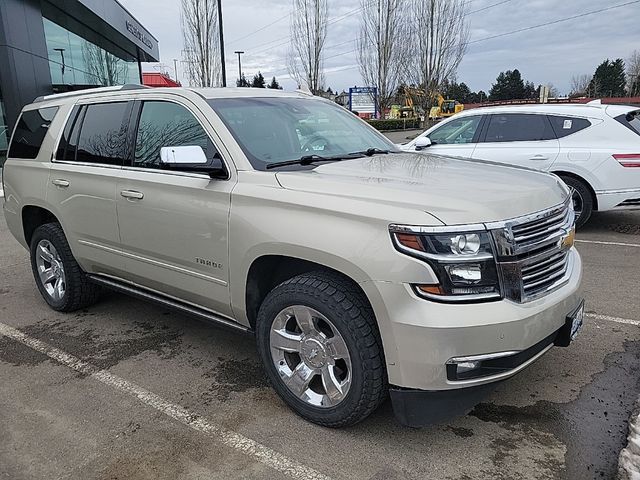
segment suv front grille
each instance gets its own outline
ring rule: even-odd
[[[496,244],[499,268],[503,282],[503,289],[505,297],[518,302],[527,302],[551,292],[568,281],[570,270],[569,250],[573,242],[573,232],[575,216],[568,199],[565,203],[547,210],[531,215],[511,220],[492,230]]]

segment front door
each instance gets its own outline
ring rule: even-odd
[[[454,118],[439,125],[428,133],[427,135],[431,142],[431,146],[424,149],[423,152],[433,154],[468,158],[472,156],[476,143],[482,116],[480,115],[458,117]]]
[[[204,174],[163,170],[160,161],[160,147],[183,146],[201,146],[210,160],[218,152],[203,126],[201,113],[185,104],[155,100],[140,103],[133,113],[139,117],[136,131],[135,148],[131,165],[124,168],[116,189],[118,219],[122,247],[127,269],[127,278],[138,285],[187,301],[225,315],[231,315],[228,284],[228,222],[232,181],[212,178]]]

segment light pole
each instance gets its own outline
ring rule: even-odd
[[[238,79],[241,80],[242,76],[241,61],[241,55],[245,53],[244,51],[235,51],[234,53],[238,55],[238,69],[239,75]]]
[[[174,69],[175,81],[178,82],[179,82],[178,79],[177,64],[178,60],[174,58],[173,60],[174,64]]]
[[[64,53],[65,49],[63,48],[54,48],[54,51],[56,51],[60,52],[62,64],[61,62],[61,74],[62,78],[61,83],[64,84],[65,63]]]
[[[219,29],[220,45],[221,58],[222,74],[222,86],[226,88],[226,71],[225,60],[224,43],[223,26],[222,7],[221,0],[217,0],[218,12]]]

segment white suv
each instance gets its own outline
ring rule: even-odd
[[[574,209],[577,215],[577,226],[583,225],[595,209],[600,211],[640,206],[640,111],[637,107],[604,105],[597,101],[584,105],[538,105],[490,107],[465,111],[431,128],[410,142],[400,146],[404,150],[412,151],[428,149],[428,153],[495,161],[552,172],[560,176],[573,190]]]

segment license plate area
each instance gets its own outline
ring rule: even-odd
[[[575,339],[582,327],[584,321],[585,303],[583,299],[577,308],[566,317],[565,324],[559,331],[555,341],[555,345],[564,347],[569,346],[571,342]]]

